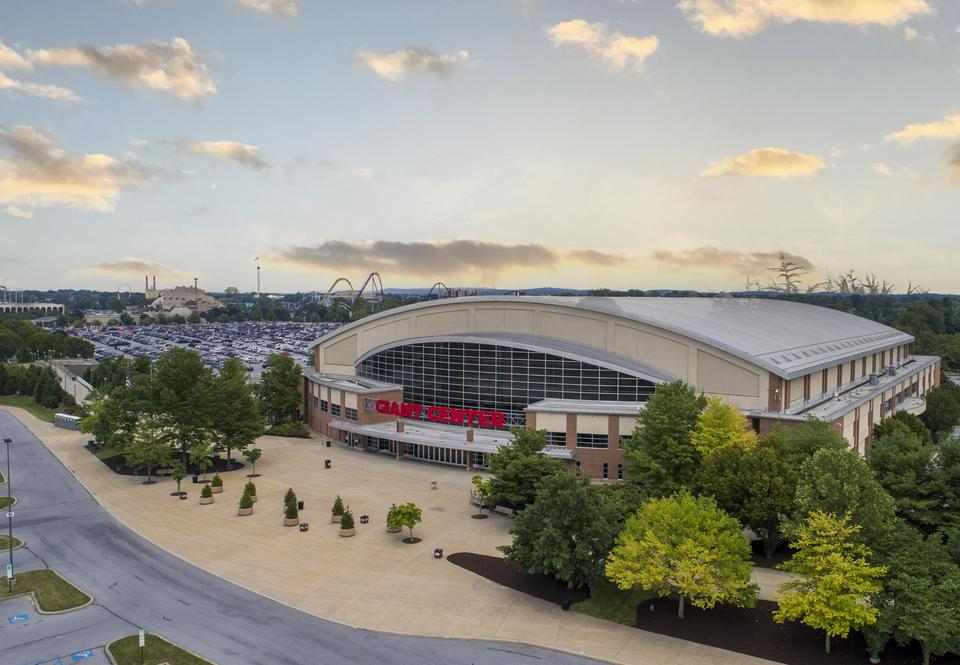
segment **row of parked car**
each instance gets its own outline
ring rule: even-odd
[[[307,365],[310,343],[339,326],[334,323],[253,322],[158,325],[108,326],[101,328],[78,328],[71,333],[95,344],[95,359],[100,360],[117,356],[147,357],[154,360],[170,348],[185,347],[195,349],[211,368],[220,369],[229,358],[239,358],[251,373],[259,374],[272,353],[286,353],[302,365]]]

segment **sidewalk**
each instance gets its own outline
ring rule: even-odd
[[[316,616],[357,627],[402,634],[518,641],[629,665],[726,665],[770,662],[594,619],[515,592],[431,556],[434,547],[442,547],[447,555],[462,550],[498,556],[497,546],[509,543],[509,519],[501,517],[473,521],[468,498],[471,474],[457,468],[406,462],[353,450],[324,447],[320,441],[264,437],[256,444],[265,451],[257,467],[258,502],[253,517],[236,517],[237,504],[247,470],[222,474],[225,490],[212,506],[198,506],[199,488],[185,481],[190,500],[181,501],[169,496],[176,484],[168,478],[148,487],[140,479],[116,475],[83,448],[87,435],[56,428],[20,410],[1,407],[15,415],[45,443],[106,509],[126,525],[166,550],[218,576]],[[389,504],[413,501],[423,508],[423,524],[414,531],[423,541],[416,545],[403,545],[399,536],[385,533],[384,518]],[[338,538],[336,526],[330,524],[329,509],[339,493],[356,515],[370,514],[370,525],[359,525],[356,538]],[[282,497],[290,486],[307,505],[301,519],[311,524],[308,533],[282,527]],[[757,576],[764,597],[769,597],[783,573],[761,570]],[[333,469],[323,470],[323,459],[331,459]]]

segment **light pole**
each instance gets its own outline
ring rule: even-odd
[[[13,588],[13,579],[12,575],[13,567],[13,540],[12,521],[13,517],[12,502],[12,479],[10,474],[11,464],[10,450],[11,438],[7,437],[4,441],[6,448],[6,477],[8,504],[7,506],[9,566],[8,575],[8,593],[12,594]]]

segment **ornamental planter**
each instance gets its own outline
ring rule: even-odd
[[[287,518],[285,517],[282,524],[286,527],[295,527],[299,525],[299,518]]]
[[[251,507],[249,508],[239,508],[238,511],[238,516],[248,516],[253,514],[253,508]]]
[[[200,506],[201,505],[209,505],[214,503],[214,497],[210,496],[211,497],[201,497],[199,501]]]
[[[355,527],[350,529],[339,529],[339,536],[344,538],[351,537],[355,536],[356,531]]]
[[[250,498],[253,503],[256,503],[257,501],[257,496],[256,494],[252,494],[251,493]]]
[[[392,534],[394,533],[398,533],[402,531],[402,527],[390,527],[388,526],[386,530],[387,532]]]
[[[331,523],[335,524],[339,524],[341,520],[341,515],[333,514],[331,516]]]
[[[219,486],[211,485],[211,489],[213,494],[219,494],[223,492],[223,486],[221,485]]]

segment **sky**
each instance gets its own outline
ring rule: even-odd
[[[139,290],[147,273],[164,288],[198,279],[202,288],[254,290],[258,256],[264,291],[325,291],[339,275],[357,284],[375,269],[388,287],[428,287],[440,279],[449,286],[736,289],[769,282],[780,251],[808,269],[807,287],[850,270],[939,292],[960,292],[960,273],[955,266],[960,230],[960,3],[950,0],[412,0],[402,2],[279,0],[5,0],[0,11],[0,283],[9,288]]]

